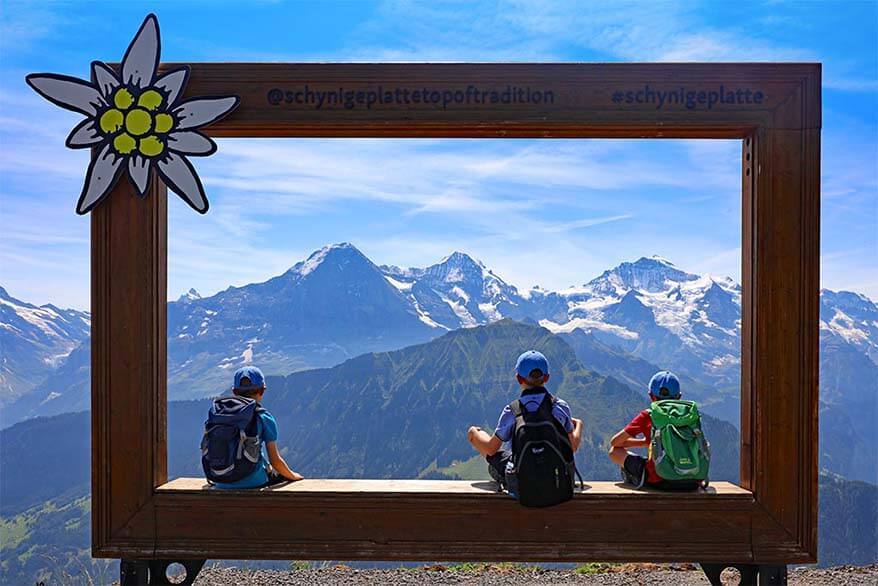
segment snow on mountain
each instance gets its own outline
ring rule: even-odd
[[[878,306],[865,296],[847,291],[832,291],[823,289],[820,300],[820,388],[821,412],[820,449],[821,465],[846,477],[876,482],[874,447],[871,440],[873,433],[870,424],[878,415]]]
[[[859,349],[872,359],[878,365],[878,306],[864,295],[845,291],[834,292],[823,288],[821,292],[820,317],[821,337],[839,338],[849,344]]]
[[[25,395],[18,397],[4,406],[0,414],[0,422],[4,427],[21,420],[36,416],[47,416],[71,412],[88,410],[90,406],[90,343],[87,339],[75,348],[47,378]]]
[[[403,339],[422,341],[448,330],[486,324],[505,318],[537,321],[549,330],[562,334],[582,330],[637,357],[678,370],[715,386],[731,397],[736,396],[740,377],[741,287],[730,278],[688,273],[666,259],[654,256],[620,264],[581,286],[557,292],[536,288],[523,294],[475,258],[458,251],[426,268],[377,267],[350,243],[342,243],[321,248],[284,274],[265,283],[230,289],[211,298],[199,299],[193,291],[177,304],[186,308],[186,323],[169,318],[169,333],[175,352],[171,357],[172,374],[203,370],[208,364],[195,368],[203,354],[203,345],[218,344],[209,368],[226,372],[248,360],[272,364],[279,372],[334,363],[361,349],[387,348]],[[824,292],[823,329],[868,353],[875,351],[876,330],[875,306],[868,299],[853,294]],[[228,346],[232,324],[235,342]],[[372,340],[362,345],[351,340]]]
[[[635,262],[623,262],[618,266],[605,272],[585,285],[583,290],[596,295],[610,295],[619,296],[632,289],[653,293],[666,291],[668,283],[681,283],[697,280],[698,276],[680,270],[667,260],[657,256],[643,257]]]
[[[203,396],[226,389],[232,371],[245,363],[257,363],[269,374],[284,374],[307,368],[329,366],[365,352],[387,350],[425,341],[447,330],[426,319],[365,255],[348,242],[323,247],[284,273],[265,282],[230,288],[211,297],[196,298],[195,294],[168,305],[169,385],[179,388],[172,394],[177,398]]]
[[[554,333],[568,334],[578,330],[593,334],[600,340],[646,360],[672,367],[699,378],[707,377],[730,393],[737,391],[739,375],[741,288],[730,278],[691,274],[680,269],[666,259],[654,256],[620,264],[583,285],[558,292],[537,288],[521,293],[480,262],[461,252],[456,252],[427,268],[381,267],[386,279],[405,295],[420,314],[449,329],[486,324],[507,317],[519,320],[533,319]]]
[[[177,300],[177,302],[183,304],[201,299],[202,297],[198,291],[191,287],[188,292],[180,296]]]
[[[687,273],[661,257],[654,256],[623,263],[581,286],[561,291],[557,294],[566,302],[567,314],[541,319],[540,324],[554,332],[568,332],[578,329],[595,334],[603,341],[617,346],[647,360],[661,364],[675,364],[677,368],[695,375],[708,374],[717,378],[720,384],[733,384],[738,375],[740,339],[740,287],[730,279]]]
[[[285,374],[308,368],[332,366],[361,353],[389,350],[426,341],[450,330],[486,324],[505,318],[536,323],[567,338],[585,334],[625,355],[680,372],[710,391],[696,397],[713,413],[733,422],[739,414],[741,287],[729,278],[687,273],[661,257],[646,257],[619,265],[580,286],[557,292],[537,287],[522,293],[479,261],[459,251],[426,268],[378,267],[349,242],[323,247],[282,274],[261,283],[233,287],[204,299],[194,288],[168,305],[168,355],[169,395],[175,399],[201,397],[226,389],[231,372],[243,364],[257,363],[271,374]],[[87,393],[87,363],[80,352],[75,360],[63,358],[87,336],[89,314],[16,301],[0,288],[0,340],[3,344],[2,382],[5,392],[23,393],[38,385],[40,400],[53,410],[85,404],[70,393]],[[874,411],[878,362],[878,307],[861,294],[823,290],[821,300],[821,395],[825,402],[842,405],[852,396],[858,408]],[[39,414],[46,409],[28,405],[21,413]],[[841,371],[832,364],[850,365]]]
[[[50,304],[38,306],[11,297],[4,288],[0,287],[0,405],[26,394],[43,381],[73,350],[80,342],[88,337],[90,328],[90,313],[69,309],[62,309]]]
[[[532,305],[515,288],[496,275],[481,262],[464,253],[457,251],[435,264],[425,268],[413,268],[403,269],[393,266],[381,267],[387,279],[403,292],[422,314],[447,329],[455,329],[461,327],[472,327],[497,321],[506,317],[521,319],[528,316]]]

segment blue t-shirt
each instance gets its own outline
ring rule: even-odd
[[[511,441],[512,436],[515,426],[515,417],[508,404],[501,413],[494,433],[499,439],[505,443]],[[564,400],[556,399],[552,409],[552,414],[569,434],[574,428],[570,407]],[[528,412],[535,412],[545,396],[547,391],[544,389],[539,392],[532,392],[536,389],[531,389],[530,393],[521,395],[520,399],[523,409]]]
[[[256,488],[267,484],[268,480],[267,470],[269,465],[263,448],[260,452],[259,459],[255,470],[248,476],[234,483],[216,483],[215,486],[221,489],[235,489]],[[267,411],[263,411],[258,415],[257,426],[257,432],[263,444],[276,441],[278,436],[276,419]]]

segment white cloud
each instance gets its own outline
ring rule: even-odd
[[[196,216],[176,203],[171,203],[172,284],[180,292],[193,284],[207,292],[276,275],[310,253],[310,248],[278,243],[270,237],[279,221],[292,225],[354,206],[379,206],[386,214],[412,221],[434,218],[467,226],[467,238],[456,234],[440,241],[408,233],[372,235],[364,228],[357,243],[378,262],[426,264],[457,248],[473,253],[518,284],[530,284],[520,265],[549,257],[543,285],[583,280],[607,267],[620,246],[587,237],[612,222],[622,229],[643,219],[642,210],[618,205],[626,197],[665,189],[680,192],[674,201],[694,206],[733,200],[740,187],[740,145],[734,141],[674,141],[662,144],[676,159],[628,141],[510,141],[493,147],[490,142],[455,141],[455,149],[443,148],[441,141],[338,140],[256,141],[222,140],[218,155],[196,162],[214,204],[208,217]],[[572,54],[607,60],[818,60],[824,57],[813,49],[783,45],[772,38],[768,29],[733,23],[722,27],[703,21],[704,8],[688,3],[560,3],[525,1],[477,6],[390,2],[377,7],[375,18],[347,37],[347,46],[319,54],[249,53],[254,60],[324,60],[537,61],[568,60]],[[44,103],[36,95],[4,91],[0,93],[0,139],[5,151],[0,163],[3,222],[18,227],[4,234],[0,247],[4,282],[22,266],[42,267],[50,275],[43,284],[30,278],[34,298],[87,299],[87,220],[71,214],[82,181],[87,153],[66,151],[62,142],[79,117]],[[834,126],[833,112],[826,110],[823,166],[824,226],[852,227],[823,231],[835,251],[850,238],[878,192],[874,121],[852,118]],[[691,269],[734,274],[741,254],[726,241],[722,245],[693,236],[691,251],[668,249],[644,238],[645,254],[660,253]],[[875,92],[876,74],[852,57],[848,63],[826,63],[824,86],[846,92]],[[62,21],[37,22],[32,16],[2,21],[2,47],[37,43]],[[874,298],[877,286],[866,270],[845,272],[852,255],[826,259],[828,285],[863,283]],[[200,43],[190,53],[241,59],[243,50]],[[548,241],[537,250],[520,252],[526,232],[509,228],[525,224]],[[534,211],[558,205],[570,206],[570,217],[555,221],[534,220]],[[39,187],[28,192],[22,185],[38,179]]]

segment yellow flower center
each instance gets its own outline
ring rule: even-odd
[[[162,95],[157,91],[153,89],[150,89],[143,92],[139,97],[137,101],[138,105],[149,110],[155,110],[162,105],[163,99]]]
[[[152,117],[150,113],[145,110],[137,108],[128,111],[125,117],[125,128],[128,133],[137,136],[141,136],[147,134],[150,130],[152,126]]]
[[[124,132],[114,137],[113,144],[115,150],[121,154],[129,154],[136,149],[136,140],[128,134]]]
[[[126,110],[133,104],[134,100],[133,96],[127,88],[123,87],[119,87],[116,91],[113,100],[116,107],[122,110]]]
[[[113,148],[120,154],[126,155],[138,152],[144,156],[154,157],[163,153],[166,148],[166,135],[174,129],[176,119],[170,114],[160,109],[166,105],[164,95],[156,89],[150,88],[139,93],[136,97],[131,89],[123,86],[114,91],[111,101],[113,106],[102,113],[96,122],[103,134],[112,139]]]
[[[156,156],[162,153],[164,149],[164,145],[159,138],[154,135],[152,135],[141,139],[139,143],[139,151],[146,156]]]
[[[124,116],[122,112],[114,108],[103,113],[100,118],[99,123],[101,130],[106,134],[113,134],[119,130],[123,124],[124,120]]]
[[[173,118],[171,115],[164,113],[160,113],[155,116],[155,123],[154,130],[159,133],[166,133],[170,131],[173,127]]]

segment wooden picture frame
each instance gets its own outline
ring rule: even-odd
[[[93,556],[136,559],[216,558],[365,560],[676,561],[759,563],[814,563],[817,557],[818,349],[821,73],[820,64],[293,64],[193,63],[187,95],[241,95],[241,107],[205,131],[213,137],[410,137],[735,138],[742,139],[743,218],[741,456],[740,489],[699,496],[587,493],[551,510],[520,509],[511,499],[438,488],[415,492],[387,482],[386,489],[250,493],[179,489],[167,484],[166,266],[167,262],[167,207],[165,187],[154,177],[147,198],[137,197],[127,179],[119,182],[105,202],[92,212],[92,434]],[[326,92],[321,108],[308,92]],[[667,531],[672,529],[674,547],[664,546]],[[326,101],[337,90],[338,102]]]

